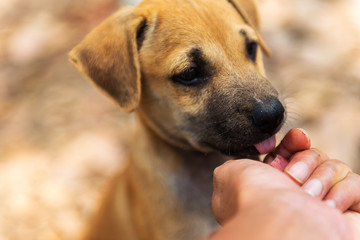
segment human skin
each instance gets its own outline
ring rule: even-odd
[[[214,240],[221,239],[257,239],[261,240],[310,239],[339,239],[343,240],[352,239],[360,239],[359,227],[360,223],[359,205],[360,199],[360,179],[359,175],[352,173],[349,167],[340,161],[329,159],[327,155],[316,149],[310,149],[310,141],[306,133],[300,129],[292,129],[284,138],[277,148],[264,159],[266,164],[248,159],[232,160],[218,167],[214,172],[213,210],[215,217],[222,227],[208,239]]]

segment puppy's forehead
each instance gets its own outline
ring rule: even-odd
[[[149,24],[152,29],[152,33],[149,39],[151,50],[147,54],[161,52],[163,57],[167,55],[172,62],[178,56],[184,56],[195,47],[201,49],[204,54],[213,59],[222,56],[226,58],[232,58],[234,51],[240,53],[243,51],[241,42],[245,38],[241,36],[240,29],[246,25],[244,21],[235,8],[226,0],[146,0],[141,3],[138,9],[144,11],[150,18]],[[241,60],[237,58],[235,61]]]
[[[177,34],[180,38],[186,34],[187,36],[192,35],[202,37],[207,37],[208,35],[221,34],[225,29],[228,30],[234,26],[245,24],[242,18],[230,3],[226,0],[146,0],[138,7],[145,9],[147,13],[151,12],[156,15],[156,23],[157,31],[165,31],[170,34]]]

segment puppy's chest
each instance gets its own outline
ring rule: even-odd
[[[185,211],[204,211],[210,209],[211,211],[211,198],[212,190],[211,177],[206,175],[205,176],[201,174],[195,175],[192,173],[187,172],[187,173],[169,175],[167,178],[169,190],[170,192],[178,201],[184,208]]]
[[[184,224],[184,232],[188,232],[189,235],[187,239],[193,239],[189,237],[199,237],[207,235],[213,231],[218,225],[213,215],[211,207],[212,183],[212,172],[202,171],[187,171],[189,172],[168,176],[168,185],[171,193],[175,198],[185,220]]]
[[[184,240],[197,239],[209,235],[218,226],[211,210],[211,182],[195,180],[188,176],[171,174],[173,175],[167,177],[165,185],[161,184],[161,189],[153,188],[149,186],[146,188],[142,188],[142,194],[146,195],[139,198],[138,201],[147,199],[144,204],[145,210],[139,210],[143,213],[141,221],[148,222],[148,224],[144,224],[145,229],[134,222],[142,231],[149,231],[153,234],[144,234],[154,236],[153,240],[173,239],[174,240]]]

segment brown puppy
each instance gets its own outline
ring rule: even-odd
[[[258,32],[258,21],[255,3],[250,0],[145,0],[135,8],[123,8],[94,29],[70,54],[70,61],[94,83],[119,103],[121,109],[126,112],[136,111],[138,122],[138,130],[129,149],[129,163],[126,169],[114,178],[95,220],[84,239],[121,239],[125,240],[140,239],[193,239],[210,233],[217,225],[211,210],[212,174],[214,167],[233,157],[254,157],[274,146],[273,136],[281,126],[284,118],[284,109],[278,98],[278,94],[266,78],[260,48],[268,52]]]

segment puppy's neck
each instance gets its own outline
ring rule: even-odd
[[[151,187],[158,190],[161,185],[160,193],[156,192],[164,198],[174,202],[176,208],[186,216],[186,219],[192,219],[197,223],[190,224],[202,224],[198,227],[204,231],[211,231],[216,224],[211,209],[212,181],[213,170],[229,158],[217,153],[204,154],[200,152],[184,150],[177,147],[167,142],[160,137],[140,120],[139,121],[137,132],[134,136],[131,150],[133,171],[136,171],[140,181],[137,183],[143,185],[141,188],[151,191]]]
[[[134,163],[138,168],[155,176],[164,177],[168,182],[170,188],[186,188],[186,181],[190,181],[194,191],[209,191],[211,195],[212,178],[213,170],[229,158],[218,153],[205,153],[194,151],[185,150],[169,143],[159,136],[145,124],[141,120],[137,120],[141,123],[137,124],[138,128],[130,145],[132,148],[131,153]],[[182,190],[186,191],[190,189],[177,189],[181,192]]]

